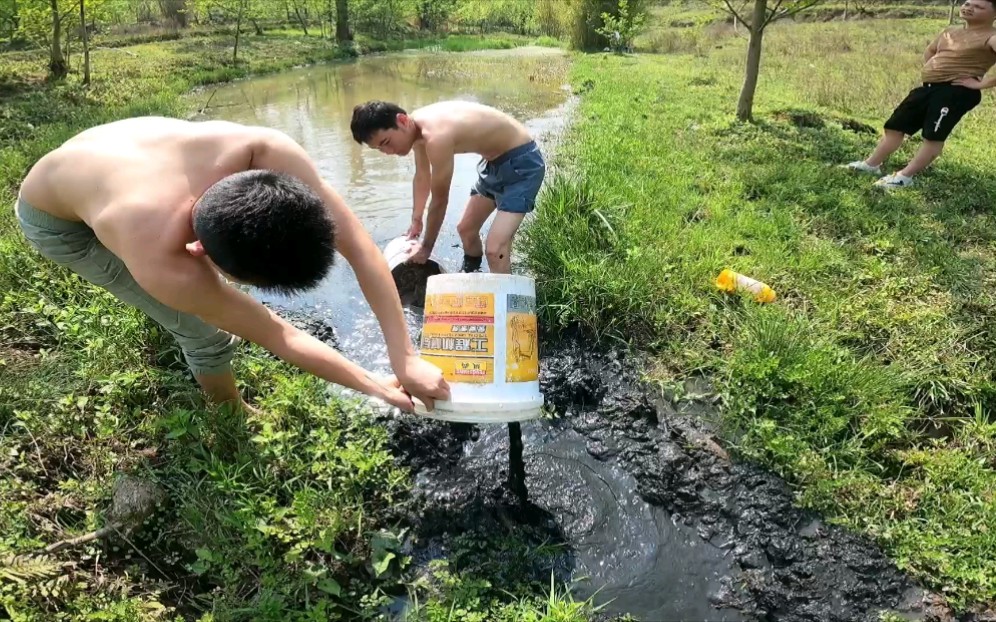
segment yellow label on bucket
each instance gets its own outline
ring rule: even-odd
[[[432,294],[426,296],[425,313],[421,341],[422,358],[440,368],[447,381],[470,383],[491,383],[494,379],[494,293],[472,293],[468,294]]]
[[[537,322],[534,297],[517,294],[507,294],[507,305],[506,332],[507,337],[506,356],[506,382],[526,382],[538,380],[538,347]]]

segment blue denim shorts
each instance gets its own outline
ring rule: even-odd
[[[482,159],[478,166],[479,178],[471,190],[471,195],[480,195],[495,201],[499,211],[518,213],[527,213],[533,211],[545,174],[546,166],[542,155],[534,140],[506,152],[494,160],[490,161]]]

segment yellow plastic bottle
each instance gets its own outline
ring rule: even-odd
[[[729,269],[724,269],[719,275],[715,282],[716,286],[721,290],[732,293],[738,291],[750,291],[754,296],[755,301],[763,303],[768,303],[772,302],[776,299],[776,295],[773,289],[766,284],[744,275],[733,271]]]

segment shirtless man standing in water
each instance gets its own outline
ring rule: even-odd
[[[17,219],[29,242],[37,251],[148,314],[175,337],[194,376],[210,400],[217,403],[234,402],[244,407],[229,363],[239,337],[262,346],[281,359],[313,375],[381,399],[408,412],[413,412],[412,395],[431,409],[435,399],[449,399],[449,388],[440,371],[417,356],[410,340],[396,289],[382,254],[335,190],[325,182],[301,146],[279,131],[218,121],[200,122],[146,116],[87,129],[40,159],[23,180],[16,206]],[[223,278],[287,295],[316,287],[331,269],[336,249],[348,260],[383,330],[395,376],[379,380],[319,340],[299,330]]]
[[[372,101],[355,107],[352,115],[351,130],[356,141],[390,155],[405,156],[413,150],[416,168],[413,183],[413,215],[408,237],[415,238],[422,234],[425,205],[431,193],[424,239],[410,261],[423,264],[429,257],[435,244],[446,212],[455,154],[475,153],[483,157],[478,168],[479,176],[457,228],[464,250],[463,272],[478,272],[485,253],[491,273],[510,273],[512,240],[526,214],[532,211],[545,174],[545,162],[535,142],[521,123],[497,109],[468,101],[444,101],[414,110],[410,115],[396,104],[380,101]],[[496,207],[498,211],[483,247],[480,236],[480,229]]]

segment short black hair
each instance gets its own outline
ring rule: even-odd
[[[397,128],[397,114],[408,114],[404,109],[393,103],[382,101],[374,100],[355,106],[353,110],[351,124],[352,135],[357,143],[363,144],[367,142],[373,134],[380,130],[392,129]]]
[[[193,211],[193,227],[209,258],[222,270],[236,279],[266,291],[289,295],[312,289],[324,279],[334,263],[335,247],[335,229],[333,220],[324,202],[315,191],[295,177],[270,170],[249,170],[227,176],[210,187],[200,198]]]

